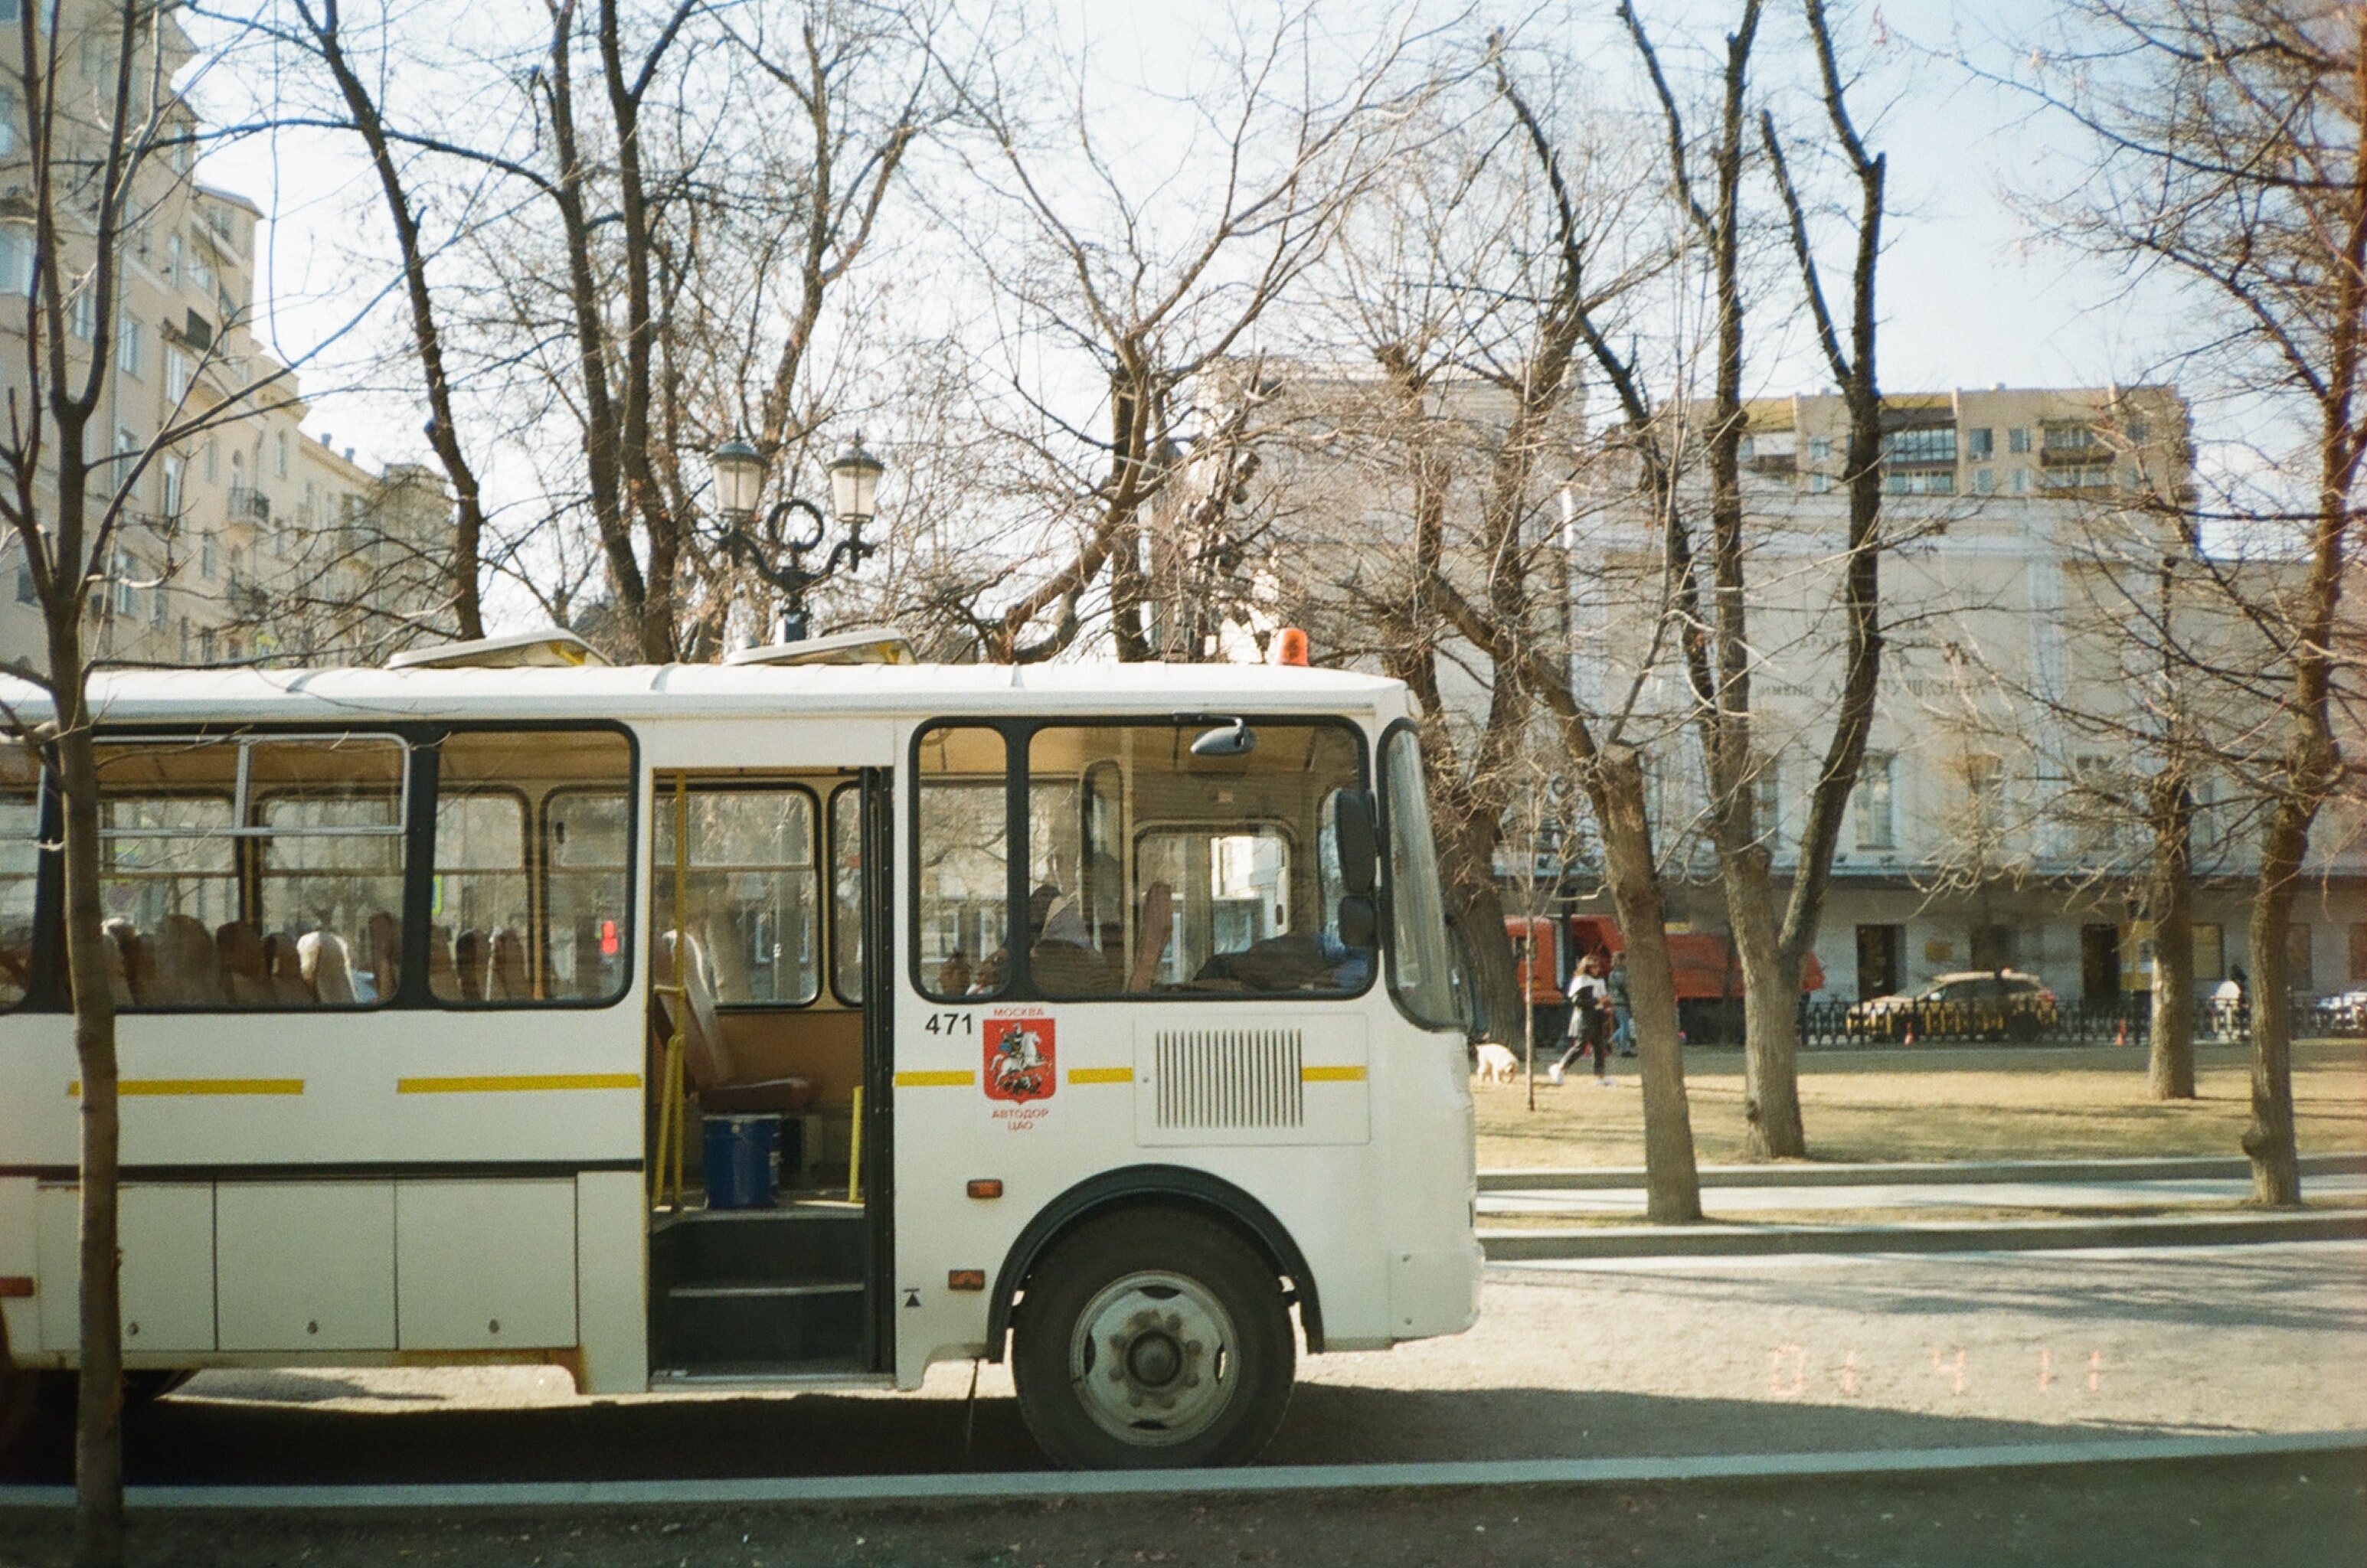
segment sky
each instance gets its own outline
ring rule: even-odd
[[[2011,43],[2043,32],[2051,8],[2036,0],[1888,0],[1838,10],[1839,41],[1867,71],[1852,93],[1869,143],[1889,156],[1890,237],[1880,278],[1884,321],[1879,379],[1891,391],[1992,386],[2087,385],[2139,378],[2160,355],[2168,329],[2158,298],[2127,297],[2121,278],[2035,239],[2007,200],[2008,188],[2038,176],[2055,156],[2051,126],[2026,103],[1976,80],[1954,51],[1996,65],[2018,55]],[[332,332],[386,275],[357,284],[348,262],[352,195],[374,190],[366,168],[336,137],[312,133],[223,148],[207,158],[201,178],[247,195],[278,217],[265,238],[260,298],[276,289],[272,336],[291,355]],[[1194,28],[1217,26],[1227,9],[1220,0],[1174,0],[1161,9],[1111,0],[1065,0],[1064,26],[1120,69],[1156,73]],[[307,430],[330,433],[371,463],[423,457],[416,413],[399,398],[367,392],[319,394]],[[1730,0],[1644,0],[1641,8],[1677,77],[1706,70],[1734,6]],[[1546,5],[1510,18],[1534,35],[1565,29],[1621,72],[1631,60],[1606,3]],[[1818,390],[1827,379],[1804,334],[1795,328],[1760,369],[1756,394]],[[1762,81],[1810,69],[1794,4],[1772,0],[1761,48]],[[316,389],[343,378],[324,371],[310,378]]]

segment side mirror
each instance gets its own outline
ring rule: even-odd
[[[1340,898],[1336,912],[1336,920],[1339,941],[1347,948],[1371,950],[1377,946],[1377,913],[1373,900],[1368,897],[1350,895]]]
[[[1352,897],[1369,899],[1376,890],[1379,851],[1375,796],[1367,790],[1342,790],[1335,799],[1335,822],[1342,890]]]

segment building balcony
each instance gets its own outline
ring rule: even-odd
[[[2090,467],[2110,463],[2113,456],[2112,450],[2101,442],[2092,440],[2078,445],[2057,445],[2052,443],[2043,446],[2037,455],[2041,468]]]
[[[225,515],[231,529],[251,534],[270,523],[271,506],[268,497],[254,490],[239,487],[228,491]]]

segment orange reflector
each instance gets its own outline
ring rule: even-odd
[[[12,1276],[0,1278],[0,1298],[29,1298],[35,1294],[35,1281],[31,1277]]]
[[[1280,632],[1274,647],[1274,662],[1279,665],[1307,667],[1309,662],[1309,646],[1307,633],[1298,627],[1285,627]]]
[[[998,1179],[969,1179],[966,1189],[968,1196],[972,1199],[1000,1199],[1003,1194],[1003,1182]]]
[[[986,1279],[984,1269],[955,1269],[948,1272],[948,1289],[953,1291],[981,1292],[986,1288]]]

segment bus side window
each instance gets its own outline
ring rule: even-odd
[[[538,999],[528,953],[534,947],[527,868],[527,784],[540,765],[527,748],[534,738],[502,732],[460,732],[446,737],[440,747],[427,977],[431,995],[440,1002],[518,1002]]]
[[[1009,863],[1005,742],[1000,732],[981,727],[938,726],[923,731],[917,743],[915,863],[918,939],[914,953],[919,987],[926,996],[948,1001],[1000,996],[1010,973]]]
[[[1045,725],[1029,740],[1030,976],[1045,997],[1082,998],[1160,992],[1266,996],[1355,993],[1373,976],[1372,950],[1342,942],[1337,921],[1337,851],[1326,845],[1327,807],[1341,790],[1362,787],[1362,749],[1354,731],[1342,725],[1259,724],[1252,744],[1237,753],[1201,756],[1190,744],[1208,725]]]
[[[373,931],[392,932],[377,950],[399,949],[407,746],[391,735],[331,735],[109,742],[98,747],[102,896],[114,989],[122,1005],[137,1009],[280,1009],[369,1005],[383,1000],[371,958]]]
[[[692,788],[683,806],[688,821],[685,926],[702,957],[716,1002],[725,1005],[804,1006],[819,996],[819,878],[815,796],[794,784]],[[652,930],[663,932],[675,929],[675,801],[663,784],[653,801]]]
[[[31,988],[39,859],[40,771],[25,747],[10,746],[0,751],[0,1010],[23,1003]]]

